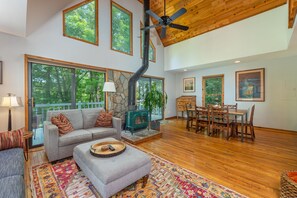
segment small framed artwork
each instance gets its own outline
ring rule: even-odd
[[[183,81],[183,92],[195,92],[195,77],[190,77],[192,78],[184,78]]]
[[[259,69],[248,70],[242,71],[236,71],[235,77],[236,91],[236,101],[253,101],[264,102],[265,100],[265,71],[264,67]]]
[[[3,84],[3,68],[2,61],[0,61],[0,84]]]

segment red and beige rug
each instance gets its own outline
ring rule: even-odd
[[[215,183],[199,175],[189,171],[155,155],[150,154],[152,162],[152,168],[148,182],[145,188],[141,188],[142,182],[141,180],[127,187],[112,197],[139,197],[143,198],[174,197],[213,198],[217,197],[224,198],[243,198],[246,197],[221,185]],[[68,159],[54,164],[48,163],[43,164],[32,167],[31,172],[31,186],[33,197],[41,198],[46,197],[54,198],[55,197],[60,197],[79,198],[83,197],[87,198],[100,197],[100,195],[86,177],[83,172],[78,169],[73,159]]]

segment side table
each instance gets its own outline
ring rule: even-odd
[[[25,131],[23,135],[24,141],[24,156],[26,161],[28,160],[29,144],[29,137],[30,139],[33,135],[32,131]]]

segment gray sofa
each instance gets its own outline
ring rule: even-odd
[[[9,149],[0,151],[0,197],[11,198],[24,198],[25,196],[24,174],[24,162],[23,149],[21,148],[11,148],[13,149]]]
[[[105,111],[101,108],[95,108],[93,109],[80,109],[66,110],[52,111],[48,111],[47,116],[47,121],[44,122],[44,144],[46,153],[50,162],[53,161],[71,156],[73,155],[73,151],[74,147],[82,143],[94,140],[108,137],[112,137],[121,140],[121,119],[112,117],[113,128],[98,127],[94,127],[95,123],[100,111]],[[58,127],[50,122],[51,118],[61,113],[64,114],[68,118],[72,125],[75,130],[63,136],[59,136]]]

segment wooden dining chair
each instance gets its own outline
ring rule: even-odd
[[[232,109],[237,109],[238,107],[238,103],[237,103],[234,105],[226,104],[222,103],[222,107],[224,108],[228,108],[229,110]]]
[[[191,104],[186,104],[186,110],[187,118],[187,122],[186,127],[189,132],[191,130],[189,129],[196,126],[194,122],[195,120],[196,122],[195,110],[194,108],[196,107],[191,107]]]
[[[210,117],[209,113],[210,115],[209,107],[206,107],[196,106],[196,134],[199,131],[201,131],[205,129],[206,128],[207,128],[207,132],[209,135],[210,125]]]
[[[225,109],[229,108],[227,109],[231,110],[232,109],[237,110],[238,108],[238,103],[235,103],[235,105],[231,104],[226,104],[222,103],[222,107]],[[231,115],[229,119],[230,123],[235,122],[237,122],[237,116],[235,115]]]
[[[228,107],[226,108],[220,107],[222,108],[213,107],[212,105],[211,110],[211,130],[210,135],[218,134],[219,133],[223,132],[224,134],[225,130],[227,133],[225,137],[227,138],[229,137],[230,127],[229,115],[229,111]]]
[[[255,107],[255,105],[254,105],[250,108],[249,113],[249,117],[248,121],[243,123],[244,127],[244,133],[243,133],[245,138],[249,138],[252,139],[253,142],[255,138],[255,133],[253,123]],[[237,130],[240,125],[240,122],[234,123],[234,121],[231,125],[232,129],[232,133],[236,133],[237,135],[237,136],[242,133],[241,132]]]

